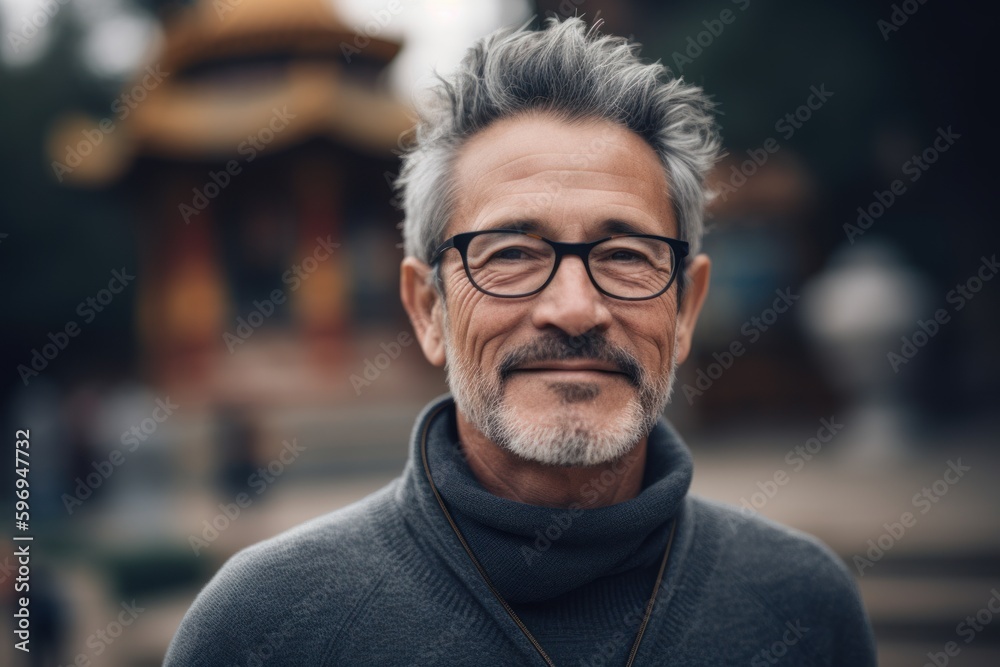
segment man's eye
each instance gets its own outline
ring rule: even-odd
[[[613,252],[610,258],[611,259],[617,262],[626,262],[645,261],[644,257],[634,252],[623,250]]]
[[[499,250],[491,255],[490,260],[507,260],[511,261],[529,259],[529,254],[525,249],[517,247],[510,247]]]

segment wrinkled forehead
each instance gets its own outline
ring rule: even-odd
[[[507,226],[527,227],[551,238],[602,232],[619,233],[628,231],[673,236],[677,233],[665,172],[657,154],[642,137],[610,121],[594,119],[567,121],[548,114],[530,114],[498,121],[470,138],[460,150],[454,165],[455,209],[444,238],[459,232]]]

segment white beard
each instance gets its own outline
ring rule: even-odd
[[[444,319],[445,336],[446,378],[458,409],[486,438],[505,450],[523,459],[556,466],[593,466],[616,461],[627,455],[655,425],[671,397],[676,373],[678,348],[675,344],[668,377],[659,376],[651,380],[648,373],[642,373],[638,388],[623,409],[609,419],[600,419],[587,410],[585,398],[598,391],[584,383],[563,384],[563,409],[555,411],[543,421],[526,418],[504,398],[505,390],[497,369],[487,372],[472,366],[455,352],[446,315]]]

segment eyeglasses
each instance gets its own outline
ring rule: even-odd
[[[689,243],[672,238],[642,234],[618,234],[587,243],[566,243],[549,240],[531,232],[501,229],[460,233],[443,242],[432,255],[431,265],[440,262],[445,251],[453,247],[460,252],[467,277],[478,290],[491,296],[509,298],[529,296],[539,292],[551,282],[563,257],[570,254],[580,257],[593,284],[604,295],[621,300],[647,300],[663,294],[677,278],[679,267],[689,251]]]

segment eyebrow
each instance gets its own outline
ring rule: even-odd
[[[625,234],[653,234],[650,230],[643,229],[631,223],[616,219],[606,219],[597,228],[598,232],[604,235]],[[537,221],[530,219],[506,221],[487,226],[483,230],[506,229],[542,234],[547,228]]]

